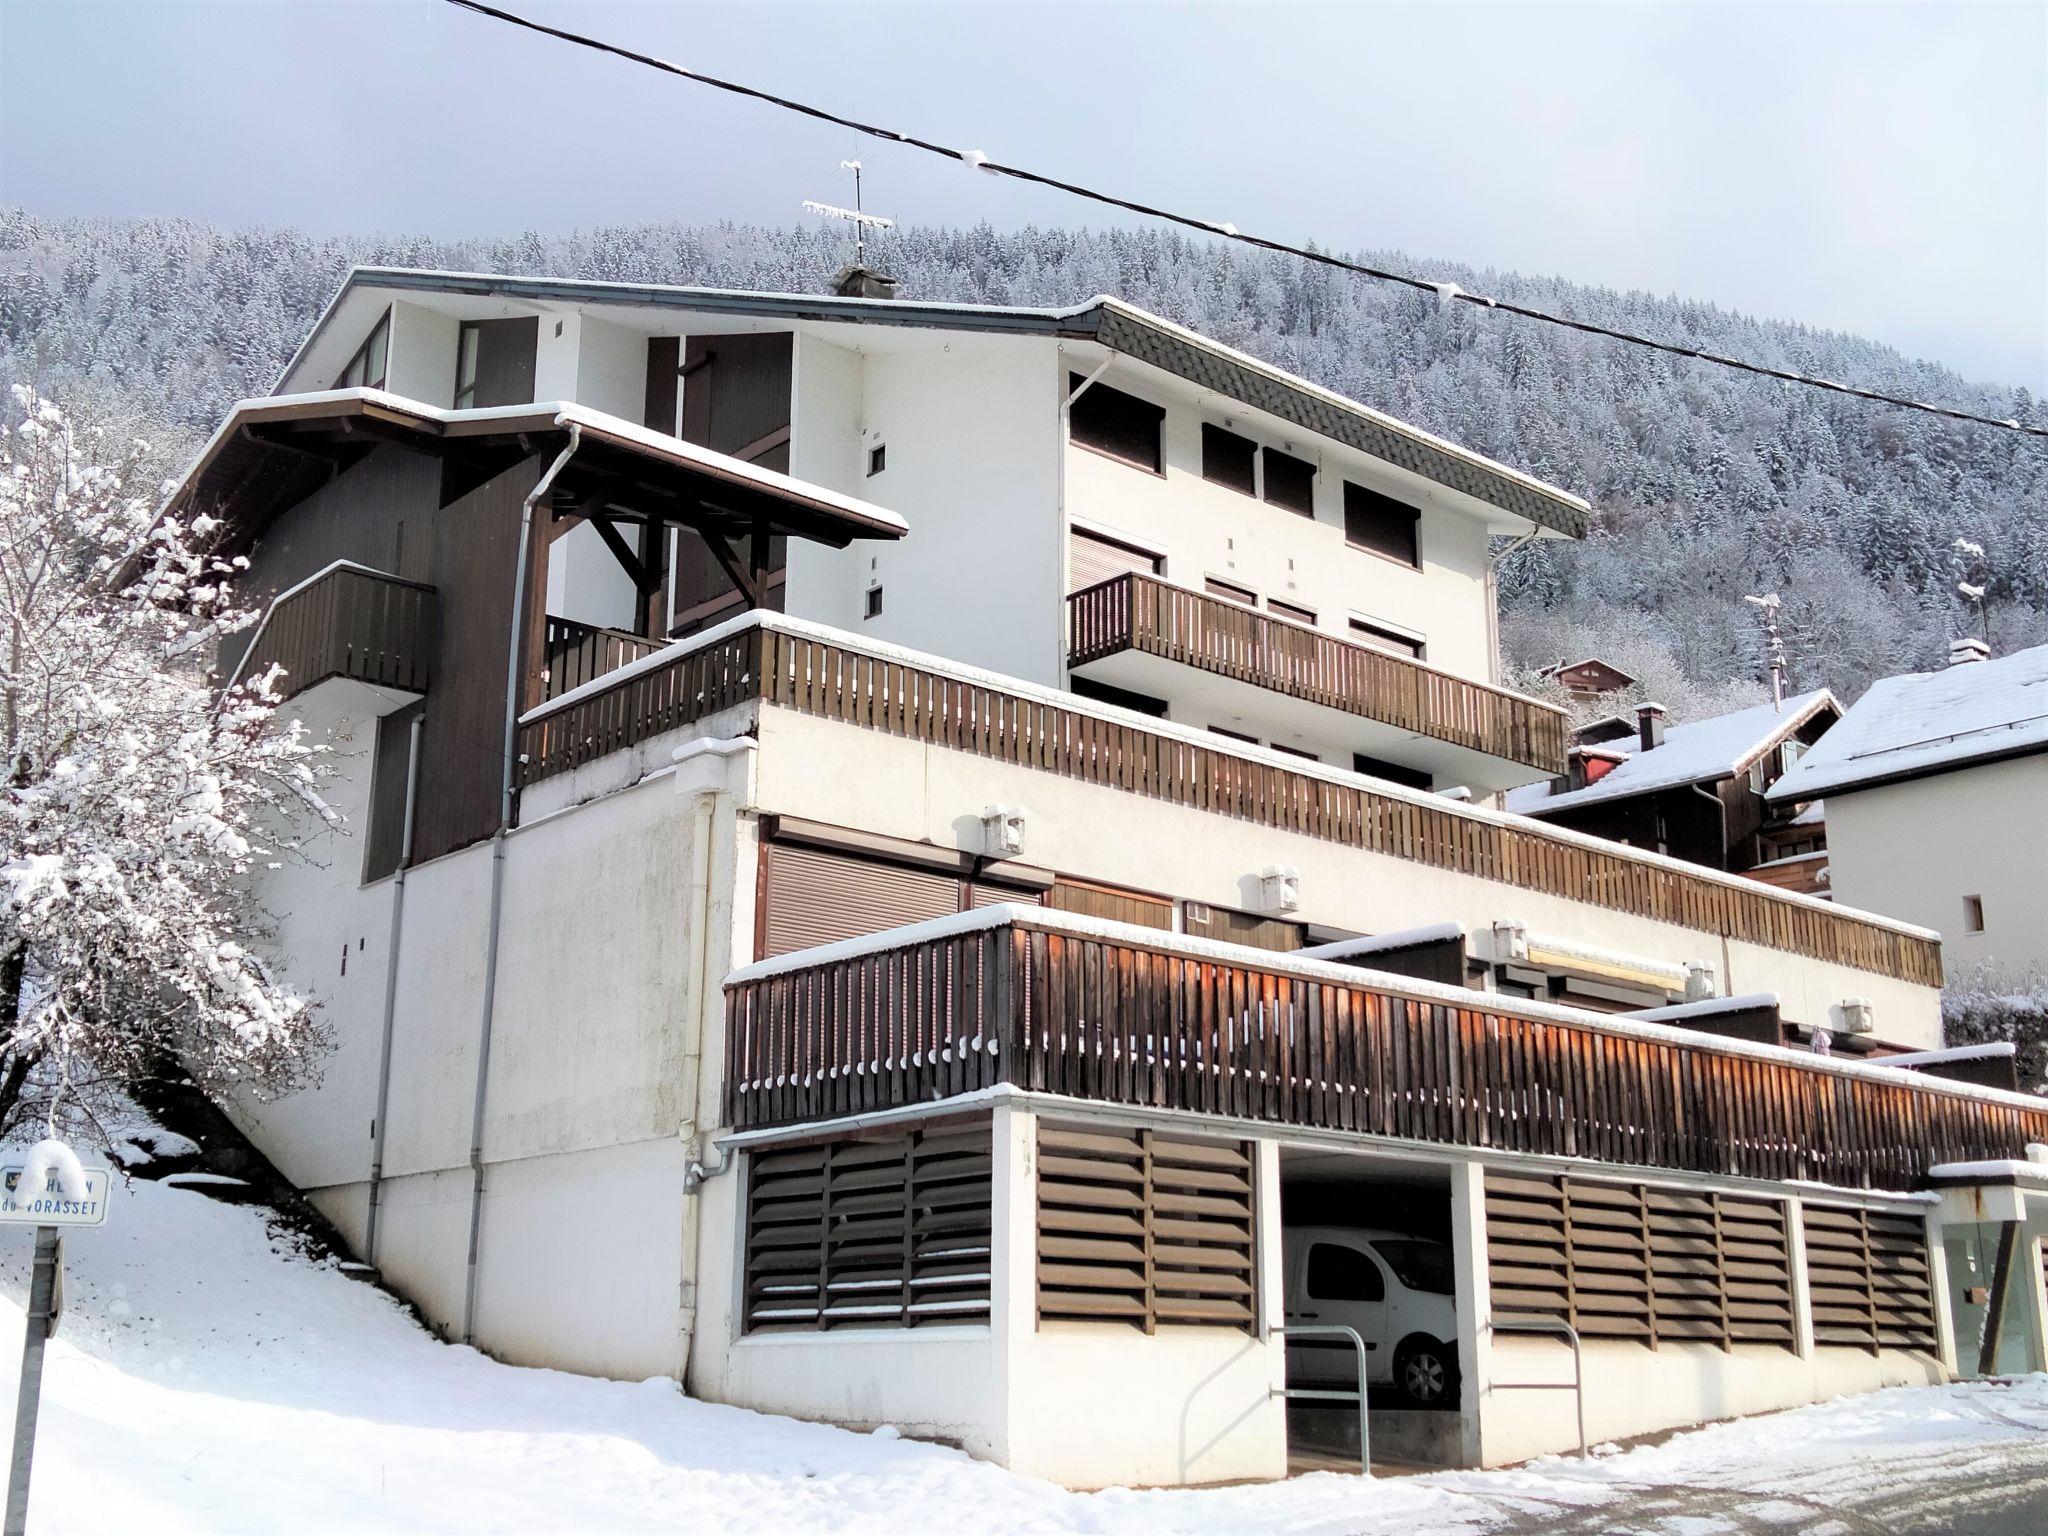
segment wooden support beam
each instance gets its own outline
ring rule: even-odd
[[[634,585],[637,593],[644,594],[649,590],[651,580],[648,569],[639,556],[626,542],[611,518],[601,515],[589,515],[588,519]]]
[[[760,596],[762,587],[747,565],[743,565],[729,543],[722,535],[700,530],[700,536],[729,579],[740,593],[749,608],[761,608]]]

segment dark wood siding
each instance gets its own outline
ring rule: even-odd
[[[653,430],[673,434],[678,428],[677,409],[679,397],[680,337],[650,337],[647,344],[645,397],[642,424]]]
[[[1059,879],[1047,894],[1044,904],[1054,909],[1086,916],[1131,923],[1171,931],[1174,926],[1174,903],[1168,898],[1085,882]]]
[[[1257,1320],[1254,1248],[1255,1176],[1250,1142],[1201,1140],[1149,1130],[1122,1131],[1041,1124],[1038,1135],[1037,1228],[1038,1318],[1044,1321],[1121,1322],[1153,1332],[1164,1323],[1255,1329]]]
[[[993,1257],[991,1128],[985,1118],[975,1123],[769,1149],[747,1155],[745,1331],[982,1324],[989,1321]]]
[[[1234,910],[1191,901],[1184,903],[1183,928],[1190,935],[1278,952],[1292,951],[1304,947],[1306,927],[1302,922]]]
[[[723,453],[740,455],[792,425],[793,336],[787,333],[750,334],[690,337],[685,343],[681,437]]]

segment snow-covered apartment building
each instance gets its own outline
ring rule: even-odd
[[[350,277],[269,397],[236,406],[173,498],[222,518],[269,615],[224,674],[282,665],[289,708],[334,747],[349,831],[261,880],[283,969],[323,1004],[336,1044],[317,1089],[233,1109],[251,1136],[434,1327],[509,1360],[626,1377],[672,1374],[710,1400],[933,1437],[1077,1486],[1278,1477],[1289,1465],[1289,1382],[1360,1334],[1371,1378],[1439,1411],[1372,1416],[1384,1449],[1491,1465],[1576,1443],[1568,1323],[1581,1339],[1584,1429],[1599,1439],[1979,1368],[1949,1301],[1946,1222],[2026,1221],[2024,1149],[2048,1138],[2041,1104],[1870,1057],[1937,1046],[1941,951],[1929,931],[1501,812],[1501,792],[1565,771],[1564,717],[1498,684],[1492,567],[1505,538],[1578,536],[1579,499],[1112,299],[1039,311],[367,269]],[[2000,1298],[2021,1363],[2039,1364],[2043,1304],[2038,1211]],[[1788,1021],[1834,1054],[1754,1043]]]

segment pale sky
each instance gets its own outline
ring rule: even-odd
[[[2048,4],[976,4],[497,4],[896,128],[1294,242],[1379,249],[1709,300],[1750,313],[1869,335],[1978,379],[2048,388]],[[431,0],[162,0],[149,4],[0,0],[0,200],[46,215],[168,215],[330,232],[482,234],[661,219],[796,222],[802,199],[848,200],[840,159],[867,163],[869,207],[911,223],[1102,224],[1105,211],[511,29]]]

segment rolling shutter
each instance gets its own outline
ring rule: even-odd
[[[761,959],[953,913],[959,909],[961,882],[957,877],[803,846],[771,843],[762,847],[766,870],[761,931]]]
[[[1875,1353],[1883,1347],[1933,1354],[1939,1348],[1923,1219],[1913,1214],[1806,1205],[1802,1213],[1815,1344],[1854,1347]]]
[[[748,1163],[745,1326],[748,1331],[985,1323],[989,1320],[992,1270],[992,1150],[990,1125],[974,1124],[751,1153]]]
[[[1069,535],[1069,591],[1078,591],[1127,572],[1158,573],[1162,562],[1157,555],[1111,539],[1073,528]]]
[[[1147,1131],[1084,1130],[1041,1124],[1038,1140],[1038,1313],[1041,1320],[1123,1321],[1153,1333],[1161,1323],[1221,1326],[1253,1330],[1256,1325],[1252,1155],[1249,1142],[1198,1141]]]

